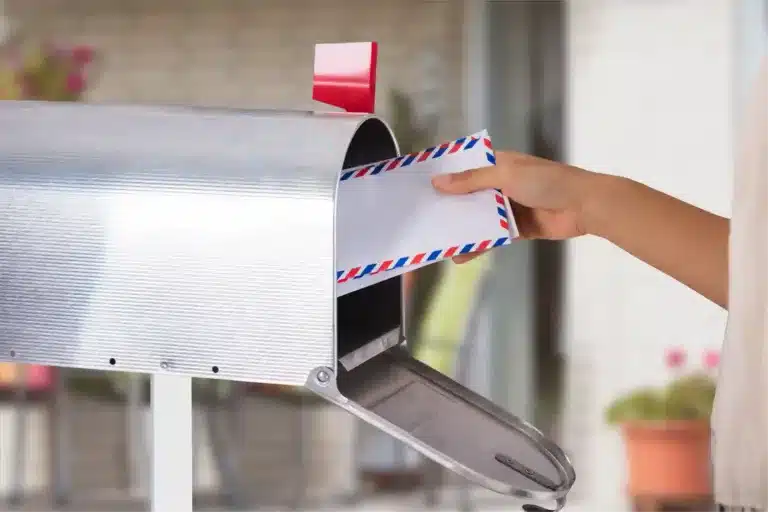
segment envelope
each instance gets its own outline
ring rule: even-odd
[[[435,191],[430,179],[436,174],[453,173],[495,164],[495,156],[487,130],[478,133],[411,154],[343,171],[340,175],[337,202],[336,228],[337,296],[341,296],[392,277],[458,255],[476,252],[506,245],[519,235],[507,198],[499,190],[487,190],[465,195],[448,195]]]

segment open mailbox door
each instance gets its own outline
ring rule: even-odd
[[[482,486],[497,492],[539,502],[552,500],[559,511],[575,479],[575,473],[564,452],[532,426],[442,374],[413,358],[406,349],[402,322],[401,277],[397,276],[341,297],[337,305],[338,364],[336,374],[330,369],[319,369],[311,377],[307,387],[358,417],[403,442],[454,472]],[[528,505],[528,509],[536,509],[538,505]]]

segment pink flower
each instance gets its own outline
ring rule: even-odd
[[[86,65],[92,62],[94,55],[94,53],[91,47],[84,45],[80,45],[73,48],[71,52],[71,56],[75,64],[76,65],[81,67]]]
[[[717,368],[719,366],[720,356],[719,351],[715,350],[710,350],[704,353],[704,366],[708,369],[712,370]]]
[[[668,367],[673,369],[682,367],[686,361],[686,353],[684,349],[677,347],[675,348],[667,349],[666,358],[666,363]]]
[[[66,84],[67,91],[71,93],[78,94],[84,91],[85,87],[85,81],[84,76],[80,73],[72,73],[67,77]]]

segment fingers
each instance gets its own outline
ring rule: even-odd
[[[503,187],[498,172],[498,166],[490,166],[454,173],[437,175],[432,178],[432,184],[440,192],[451,194],[464,194],[491,189],[499,189]],[[474,252],[476,253],[465,254],[453,257],[452,261],[457,264],[466,263],[482,255],[487,251]]]
[[[498,177],[497,167],[492,166],[455,173],[438,175],[432,178],[432,185],[438,190],[445,193],[454,194],[464,194],[488,189],[501,188],[501,184]]]
[[[479,252],[465,254],[453,257],[452,261],[457,264],[461,264],[466,263],[484,254],[487,251],[481,251]]]

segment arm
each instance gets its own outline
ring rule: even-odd
[[[729,220],[703,210],[629,179],[590,173],[583,181],[585,200],[582,213],[586,231],[606,239],[631,254],[689,287],[722,307],[727,308],[728,288],[728,256]]]

